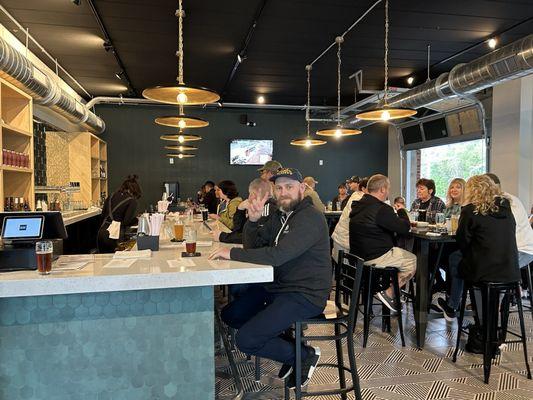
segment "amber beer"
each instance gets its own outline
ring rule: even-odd
[[[175,240],[180,241],[182,241],[183,240],[184,228],[183,224],[175,224],[174,227],[174,236]]]
[[[40,241],[36,243],[36,257],[38,273],[42,275],[50,274],[52,267],[53,245],[51,241]]]
[[[196,252],[196,242],[186,242],[186,252],[189,254],[195,254]]]

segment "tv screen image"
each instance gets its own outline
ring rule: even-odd
[[[241,140],[232,140],[230,144],[230,165],[262,165],[268,161],[272,160],[273,150],[273,140],[239,139]]]

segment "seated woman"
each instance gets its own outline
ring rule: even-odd
[[[497,282],[504,283],[520,281],[520,272],[518,266],[518,253],[515,232],[516,226],[509,200],[503,196],[501,191],[491,179],[484,175],[478,175],[470,178],[466,184],[465,205],[462,209],[456,236],[456,241],[460,250],[451,254],[449,260],[449,271],[451,278],[451,288],[450,295],[447,301],[442,298],[438,300],[438,306],[444,313],[445,318],[450,322],[454,319],[460,304],[464,281],[472,283],[489,282]]]
[[[105,200],[102,212],[103,221],[98,231],[97,240],[98,253],[113,253],[117,247],[118,241],[123,237],[124,228],[135,224],[137,221],[136,215],[137,201],[141,196],[142,192],[139,184],[137,181],[138,177],[135,175],[130,175],[122,184],[119,189]],[[118,239],[110,239],[108,229],[113,221],[120,222],[120,235]]]
[[[416,184],[416,190],[417,198],[412,202],[411,211],[419,211],[419,221],[426,221],[426,216],[430,213],[437,213],[444,212],[445,206],[444,202],[440,198],[435,195],[436,191],[435,183],[432,179],[420,178]]]
[[[446,199],[446,208],[444,212],[446,218],[449,218],[453,215],[460,215],[461,211],[461,207],[463,203],[464,198],[464,194],[466,183],[465,179],[459,178],[454,178],[450,183],[448,189]]]
[[[272,196],[272,186],[270,182],[262,180],[261,178],[255,178],[249,185],[248,191],[249,193],[249,197],[238,205],[237,209],[233,217],[233,228],[231,232],[222,232],[215,228],[211,233],[214,241],[217,241],[227,243],[243,243],[242,234],[244,226],[247,220],[247,210],[251,201],[265,197],[267,193],[269,197],[265,204],[263,213],[260,222],[271,214],[277,210],[277,205],[275,200]]]
[[[333,211],[342,211],[346,205],[347,202],[350,196],[348,195],[347,190],[346,184],[343,183],[338,186],[338,195],[332,200],[333,206]],[[337,206],[337,203],[340,203],[340,210]]]
[[[224,225],[231,230],[233,229],[234,225],[233,217],[237,210],[238,205],[242,202],[242,198],[238,196],[237,188],[234,182],[229,180],[226,180],[219,182],[215,189],[217,197],[221,200],[218,214],[210,214],[210,218],[220,221]]]

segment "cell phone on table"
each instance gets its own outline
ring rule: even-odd
[[[210,231],[211,231],[213,230],[206,221],[203,221],[203,225]]]

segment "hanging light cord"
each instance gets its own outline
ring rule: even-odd
[[[183,63],[184,59],[183,40],[183,18],[185,14],[182,4],[182,0],[179,0],[179,7],[175,15],[178,17],[178,53],[177,51],[178,59],[178,82],[180,85],[185,83],[184,82]]]
[[[307,137],[309,140],[310,136],[310,77],[312,66],[307,64],[306,68],[307,74],[307,104],[306,111],[307,131]]]
[[[384,102],[385,106],[387,105],[388,89],[388,57],[389,47],[388,43],[389,27],[389,20],[388,7],[389,1],[387,0],[385,2],[385,48],[384,63],[385,67],[384,84]]]
[[[340,101],[341,89],[341,45],[344,39],[340,36],[336,38],[336,41],[338,45],[337,56],[338,65],[337,66],[337,125],[340,126]]]

